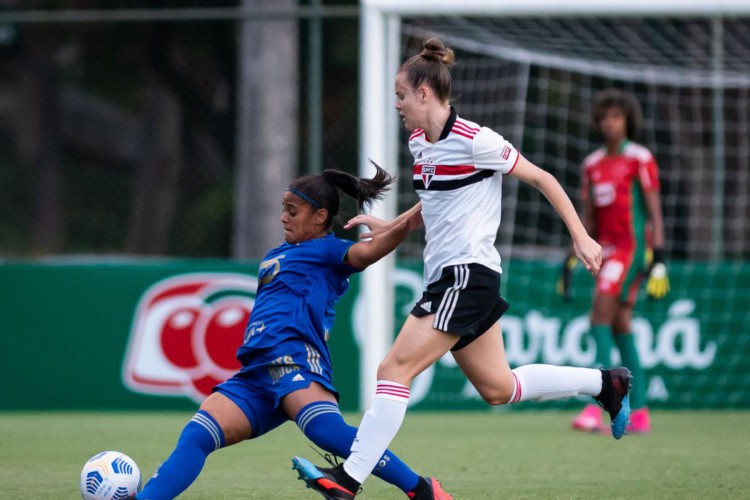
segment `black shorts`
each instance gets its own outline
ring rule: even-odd
[[[416,317],[423,317],[429,315],[436,315],[432,326],[439,330],[462,336],[451,350],[456,351],[471,343],[488,330],[507,310],[509,305],[500,295],[500,274],[480,264],[473,263],[448,266],[443,269],[439,280],[428,285],[427,289],[410,312]]]

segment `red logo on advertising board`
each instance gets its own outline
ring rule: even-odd
[[[213,386],[229,378],[241,367],[235,356],[237,348],[241,345],[257,288],[257,277],[233,273],[197,273],[175,276],[156,283],[141,297],[135,313],[124,364],[123,375],[126,386],[137,392],[152,394],[189,397],[199,403],[209,395]]]

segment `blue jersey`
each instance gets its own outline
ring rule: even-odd
[[[333,324],[335,313],[335,304],[348,288],[350,275],[358,270],[345,263],[344,259],[353,242],[336,238],[332,233],[324,237],[295,244],[284,243],[269,252],[260,264],[256,297],[246,330],[243,344],[238,350],[237,357],[243,365],[243,371],[259,365],[273,363],[276,355],[282,356],[289,346],[289,342],[304,344],[308,351],[308,363],[311,359],[323,375],[330,376],[331,370],[330,354],[326,342]]]

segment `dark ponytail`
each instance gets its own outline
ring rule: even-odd
[[[331,169],[327,169],[323,172],[323,176],[332,184],[353,198],[357,201],[357,207],[360,212],[366,207],[370,206],[374,200],[382,199],[384,194],[396,179],[374,162],[370,160],[371,164],[376,168],[376,173],[374,177],[370,179],[363,179],[345,172]]]
[[[337,188],[356,200],[358,211],[361,211],[375,200],[382,199],[384,194],[395,181],[394,177],[375,163],[371,161],[376,170],[375,176],[369,179],[364,179],[342,171],[327,168],[322,174],[306,176],[296,179],[287,189],[299,196],[316,209],[323,208],[328,209],[328,218],[325,223],[327,230],[331,228],[334,217],[339,213],[340,201]]]

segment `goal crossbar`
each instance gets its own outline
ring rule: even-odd
[[[379,12],[383,15],[412,16],[426,17],[447,15],[522,16],[666,16],[673,15],[686,16],[725,16],[750,14],[750,2],[743,0],[658,0],[526,0],[522,2],[505,0],[361,0],[362,7]]]

